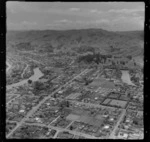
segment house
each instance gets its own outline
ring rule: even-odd
[[[128,134],[124,132],[119,132],[118,135],[118,137],[116,138],[121,139],[127,139],[128,138]]]

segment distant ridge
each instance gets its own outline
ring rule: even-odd
[[[78,31],[83,30],[81,31],[90,30],[98,30],[110,32],[116,32],[120,33],[125,32],[144,32],[144,30],[140,30],[128,31],[113,31],[100,28],[88,28],[86,29],[61,29],[63,30],[57,29],[59,30],[55,29],[42,29],[44,30],[36,29],[22,30],[13,30],[9,29],[6,31],[11,32],[20,32],[33,31]]]
[[[131,55],[135,57],[138,56],[143,56],[144,32],[145,31],[124,31],[126,32],[120,31],[116,32],[112,31],[108,31],[103,29],[96,29],[93,28],[89,29],[83,29],[61,30],[40,30],[18,31],[8,31],[6,35],[7,45],[11,48],[13,43],[13,48],[17,48],[19,50],[23,50],[20,48],[24,48],[24,46],[30,46],[35,49],[39,51],[45,52],[49,52],[55,50],[60,50],[64,52],[74,52],[78,54],[85,53],[90,51],[101,52],[105,54],[111,54],[123,57],[129,55]],[[31,47],[28,47],[26,50],[30,48]]]

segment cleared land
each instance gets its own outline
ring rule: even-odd
[[[127,103],[126,101],[116,100],[111,100],[109,103],[109,105],[116,106],[123,108],[125,108],[125,107]]]

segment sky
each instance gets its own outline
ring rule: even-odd
[[[102,29],[110,31],[127,31],[144,30],[145,10],[145,6],[144,2],[14,2],[10,1],[6,3],[7,15],[7,29],[10,30],[45,30],[49,29],[56,30],[81,29],[96,28]]]

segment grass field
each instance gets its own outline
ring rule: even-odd
[[[126,108],[125,107],[127,103],[126,101],[116,100],[111,100],[109,103],[109,105],[115,106],[114,105],[122,108]]]

